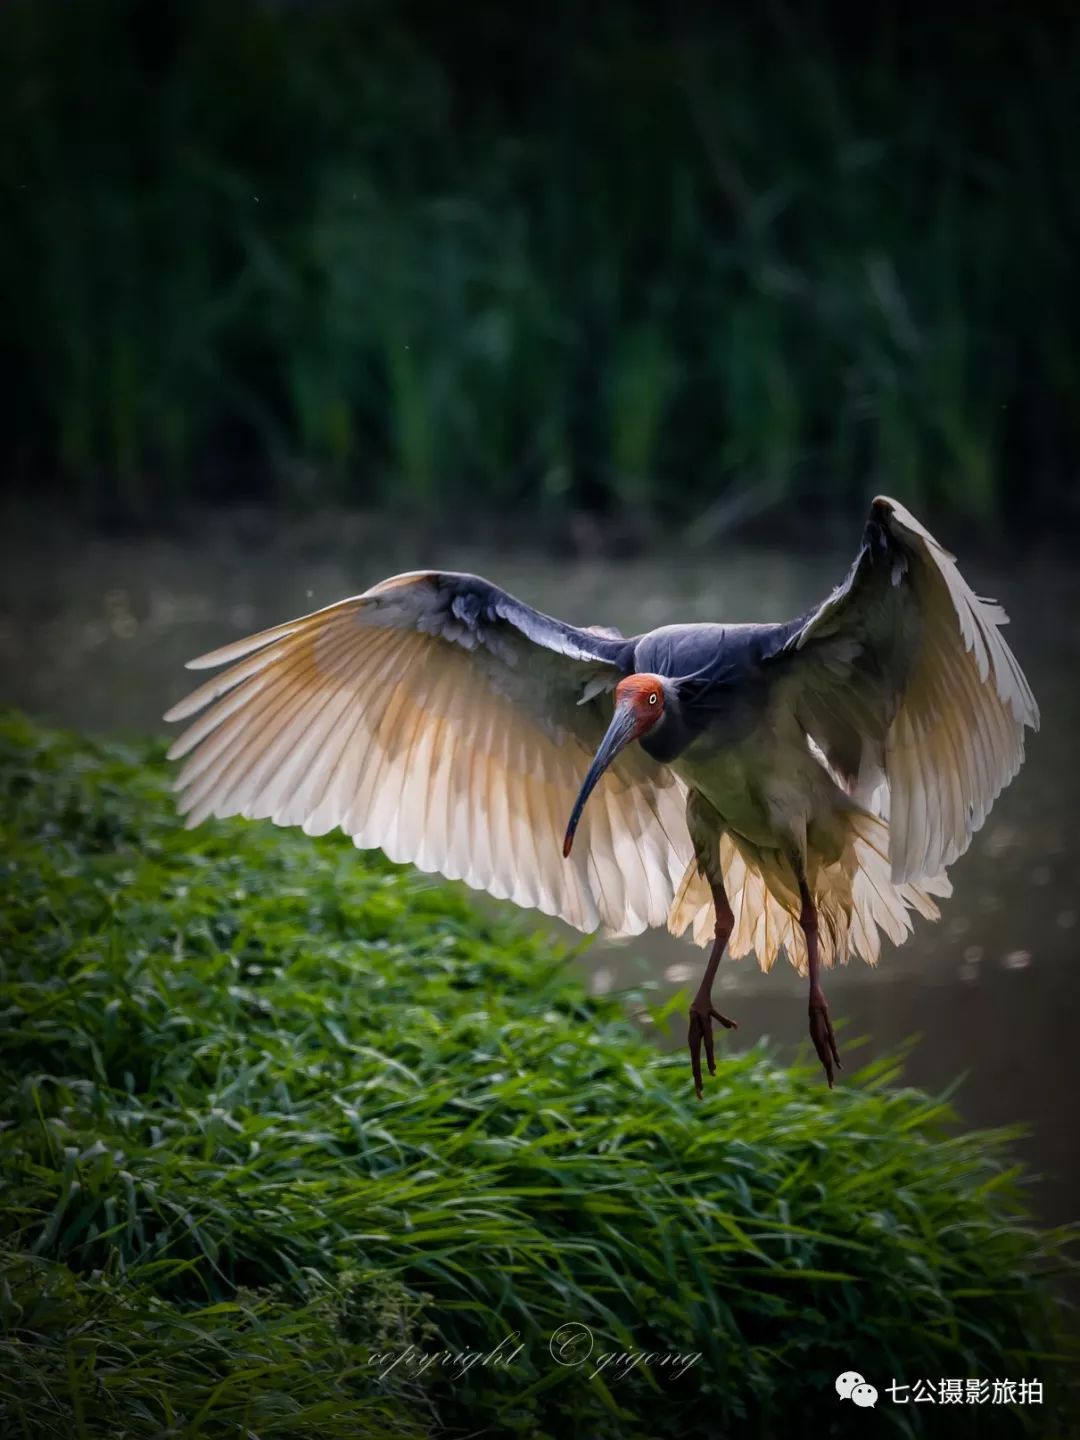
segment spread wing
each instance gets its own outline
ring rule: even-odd
[[[186,759],[175,785],[190,826],[209,816],[265,818],[319,835],[341,827],[360,848],[380,847],[388,856],[560,917],[581,930],[628,935],[662,923],[692,853],[685,822],[685,789],[673,774],[632,745],[617,759],[585,812],[573,855],[562,857],[562,837],[576,794],[612,713],[611,690],[632,665],[630,645],[612,633],[580,630],[546,617],[478,576],[419,571],[389,579],[358,596],[190,661],[191,668],[230,667],[172,708],[166,720],[194,720],[170,749],[170,757]]]
[[[892,879],[899,882],[934,876],[964,851],[1001,790],[1017,772],[1023,760],[1025,727],[1038,728],[1039,712],[1027,681],[1000,631],[1008,618],[996,603],[977,597],[962,578],[954,560],[901,504],[880,496],[875,500],[859,554],[847,578],[825,602],[798,624],[775,660],[781,663],[779,682],[801,725],[863,803],[871,801],[889,817]]]

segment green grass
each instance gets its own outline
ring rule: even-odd
[[[24,1437],[523,1435],[602,1439],[847,1433],[830,1382],[852,1364],[874,1378],[1038,1376],[1048,1387],[1042,1411],[983,1406],[958,1416],[947,1433],[1012,1434],[1025,1419],[1046,1436],[1062,1375],[1062,1341],[1048,1277],[1065,1266],[1066,1236],[1038,1230],[1026,1217],[1001,1135],[956,1133],[947,1106],[899,1084],[894,1065],[867,1068],[830,1094],[813,1072],[781,1068],[760,1051],[723,1060],[702,1104],[694,1102],[684,1057],[657,1054],[611,1000],[591,1000],[552,941],[476,910],[463,894],[330,839],[233,822],[183,832],[172,811],[160,749],[51,734],[14,715],[0,727],[0,862],[3,872],[0,1116],[0,1431]],[[550,1359],[548,1337],[569,1321],[591,1326],[600,1350],[701,1352],[680,1380],[661,1370],[595,1378]],[[379,1374],[378,1352],[488,1350],[516,1331],[524,1348],[511,1366]],[[880,1405],[876,1425],[898,1434],[923,1434],[929,1407]]]

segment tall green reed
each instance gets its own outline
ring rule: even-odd
[[[993,18],[977,42],[961,21],[940,20],[915,54],[885,26],[870,40],[792,12],[719,15],[691,32],[630,2],[608,16],[549,16],[493,66],[497,17],[480,10],[453,33],[425,11],[196,3],[151,22],[139,6],[84,0],[59,8],[16,0],[0,14],[0,178],[9,208],[0,253],[8,294],[0,334],[17,367],[0,400],[6,457],[94,513],[150,517],[185,498],[244,494],[408,506],[439,514],[623,509],[683,522],[739,490],[844,504],[876,483],[989,527],[1022,507],[1036,515],[1068,501],[1080,406],[1075,265],[1080,209],[1068,139],[1080,122],[1078,27]]]

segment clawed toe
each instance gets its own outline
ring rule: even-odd
[[[812,1000],[809,1009],[809,1025],[810,1033],[818,1057],[825,1071],[829,1087],[833,1086],[835,1072],[843,1068],[839,1055],[828,1009],[823,997],[818,1001]]]
[[[737,1022],[719,1012],[709,1003],[696,1004],[691,1007],[689,1014],[688,1045],[690,1053],[695,1093],[700,1100],[703,1095],[703,1082],[701,1062],[701,1053],[704,1048],[709,1074],[715,1075],[715,1056],[712,1023],[714,1019],[728,1029],[737,1029]]]

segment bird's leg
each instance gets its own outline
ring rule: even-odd
[[[711,886],[714,901],[716,918],[713,944],[701,983],[690,1007],[688,1039],[695,1091],[700,1100],[703,1093],[701,1054],[703,1045],[710,1075],[715,1075],[715,1060],[712,1025],[714,1019],[729,1029],[737,1028],[737,1022],[721,1014],[712,1005],[711,991],[716,971],[734,924],[734,918],[722,885],[713,882]]]
[[[830,1089],[834,1081],[834,1070],[842,1069],[826,1000],[819,979],[818,921],[816,909],[805,879],[800,876],[799,883],[801,906],[799,921],[806,939],[809,971],[809,1029],[816,1051],[825,1071]]]

